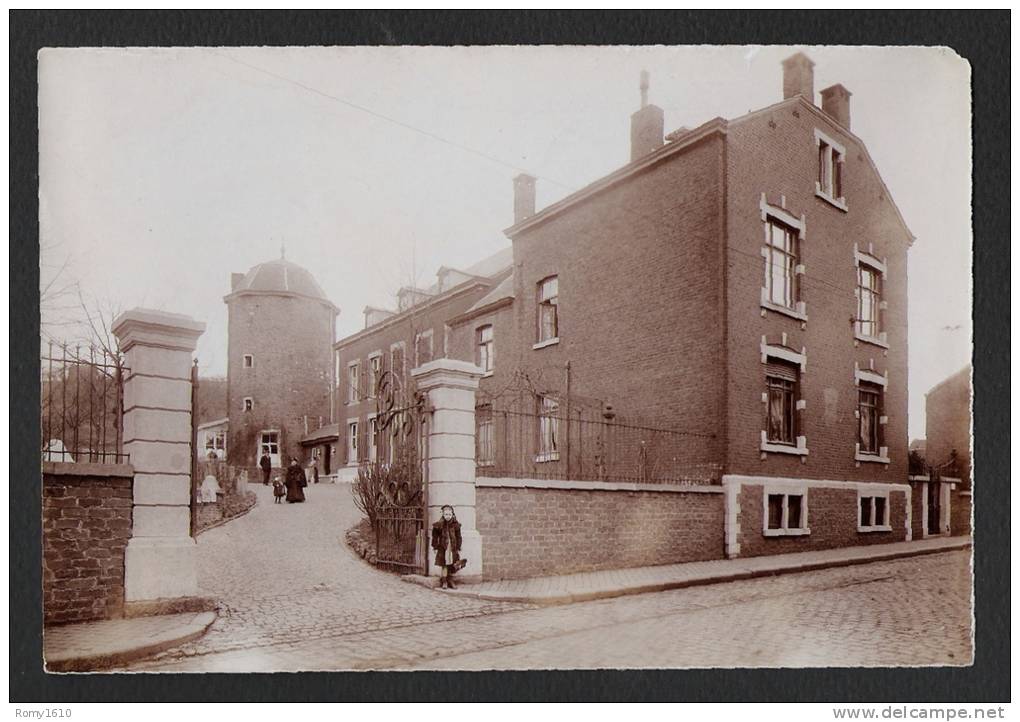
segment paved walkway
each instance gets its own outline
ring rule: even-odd
[[[867,563],[966,548],[972,544],[970,537],[935,537],[923,540],[799,553],[646,567],[463,585],[446,594],[486,600],[535,603],[567,603],[682,588],[692,586]],[[415,581],[425,582],[420,576]]]
[[[119,665],[183,644],[204,634],[217,617],[215,612],[184,613],[101,621],[57,626],[44,629],[44,657],[47,670],[53,672],[92,671]]]

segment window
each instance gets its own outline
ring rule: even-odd
[[[845,151],[844,147],[820,131],[816,130],[815,134],[817,146],[818,162],[818,171],[816,185],[816,195],[845,211],[846,207],[843,188],[844,184],[844,167]]]
[[[888,348],[883,319],[886,304],[883,300],[883,284],[886,271],[885,263],[871,255],[871,245],[867,254],[858,250],[855,243],[854,253],[857,276],[855,293],[857,297],[857,309],[854,327],[854,335],[856,340]]]
[[[334,381],[335,386],[339,387],[342,382],[342,374],[341,357],[338,350],[334,355],[335,368]]]
[[[245,397],[243,400],[243,409],[245,412],[252,411],[254,407],[254,401],[252,397]]]
[[[368,395],[369,398],[375,398],[378,392],[378,386],[381,379],[382,371],[382,358],[381,353],[376,353],[369,357],[369,371],[370,373]]]
[[[538,344],[547,344],[558,340],[558,276],[552,276],[541,281],[538,285],[538,295],[537,340]]]
[[[795,410],[796,402],[795,395],[799,369],[791,364],[784,363],[778,360],[771,359],[766,367],[767,405],[767,421],[766,425],[767,441],[771,444],[779,444],[796,445],[796,417]]]
[[[393,375],[402,380],[405,372],[404,351],[404,344],[401,342],[392,346],[390,352],[390,368]]]
[[[494,364],[494,346],[493,325],[485,325],[480,327],[476,331],[477,358],[476,361],[477,365],[485,372],[492,372]]]
[[[769,216],[767,222],[767,244],[764,250],[765,258],[765,298],[770,304],[795,311],[798,310],[799,293],[797,269],[799,256],[799,235],[797,230]]]
[[[416,335],[415,340],[415,365],[420,366],[433,360],[433,333],[432,329],[428,329]]]
[[[882,390],[879,385],[863,382],[858,385],[859,447],[859,454],[879,455],[881,448],[881,435],[880,430]]]
[[[491,406],[484,406],[476,409],[476,466],[493,466],[495,459],[494,436],[494,428],[492,410]]]
[[[243,359],[243,368],[253,368],[254,364],[253,354],[244,354]]]
[[[859,516],[858,531],[891,531],[888,499],[885,495],[863,495],[859,496]]]
[[[279,432],[274,430],[265,430],[260,432],[259,437],[259,455],[268,454],[274,467],[281,466],[280,460],[279,437]]]
[[[355,464],[358,460],[358,450],[359,446],[358,441],[358,421],[348,421],[347,444],[347,460],[349,464]]]
[[[222,430],[216,431],[206,431],[205,434],[204,446],[207,457],[213,456],[218,459],[226,458],[226,431]]]
[[[764,535],[769,536],[796,535],[810,533],[807,523],[807,497],[806,490],[794,492],[777,492],[765,490],[765,520]]]
[[[559,459],[558,442],[558,429],[559,421],[558,416],[559,404],[552,396],[538,396],[539,433],[537,462],[555,461]]]
[[[355,361],[348,366],[348,403],[356,403],[360,400],[359,389],[359,376],[360,366],[359,362]]]
[[[378,452],[379,426],[376,416],[369,419],[369,437],[368,441],[369,461],[374,462],[377,460]]]

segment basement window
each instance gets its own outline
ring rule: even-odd
[[[876,495],[876,494],[860,494],[858,508],[859,513],[858,524],[858,532],[884,531],[891,531],[889,516],[889,506],[887,494]]]
[[[765,523],[763,531],[765,536],[805,535],[810,533],[807,521],[807,494],[806,489],[799,489],[795,491],[774,491],[765,489],[764,518]]]

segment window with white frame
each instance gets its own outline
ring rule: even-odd
[[[797,386],[799,378],[799,366],[777,359],[770,358],[766,366],[766,391],[767,395],[766,424],[766,439],[770,444],[797,445],[797,417],[796,408]]]
[[[248,412],[252,411],[254,407],[254,401],[252,397],[244,397],[242,404],[243,411]]]
[[[548,343],[558,339],[558,276],[551,276],[539,282],[537,288],[537,344]]]
[[[357,403],[360,399],[359,379],[360,373],[360,362],[354,361],[349,364],[347,369],[348,403]]]
[[[807,517],[807,490],[789,491],[784,491],[765,489],[765,518],[764,535],[771,536],[792,535],[809,533]]]
[[[377,418],[373,416],[369,418],[368,431],[368,451],[369,461],[374,462],[378,459],[379,426]]]
[[[881,409],[882,405],[883,389],[880,385],[861,381],[858,386],[858,408],[859,426],[858,441],[860,454],[871,455],[880,455],[882,443]]]
[[[343,379],[341,361],[341,356],[339,351],[334,351],[334,383],[338,388],[342,383]]]
[[[816,194],[841,209],[846,211],[846,206],[844,194],[844,173],[845,147],[817,129],[815,135],[817,147],[817,159],[818,171],[816,185]]]
[[[476,331],[476,364],[485,372],[491,372],[494,367],[494,334],[492,324],[480,326]]]
[[[225,458],[226,454],[226,443],[227,431],[222,430],[205,430],[204,446],[207,457],[213,457],[219,459]]]
[[[861,493],[859,497],[859,514],[858,531],[890,531],[889,510],[888,496],[884,494],[877,494]]]
[[[434,353],[433,344],[433,329],[428,329],[415,335],[415,365],[420,366],[433,360]]]
[[[349,421],[347,425],[347,460],[349,464],[353,464],[357,462],[359,458],[358,454],[359,444],[359,440],[358,436],[359,430],[359,426],[357,421]]]
[[[886,347],[886,342],[883,317],[886,304],[883,298],[885,270],[885,264],[869,254],[858,252],[855,246],[855,262],[857,273],[855,293],[857,297],[857,310],[854,327],[855,339]]]
[[[766,220],[767,228],[767,243],[764,250],[765,260],[765,299],[771,304],[794,311],[798,311],[799,293],[799,281],[797,269],[799,263],[800,243],[798,230],[769,215]]]
[[[559,459],[558,441],[559,437],[559,404],[553,397],[541,394],[538,398],[538,416],[539,424],[538,453],[536,457],[537,462],[555,461]]]
[[[476,466],[493,466],[495,459],[493,414],[491,406],[481,406],[476,409]]]
[[[380,382],[382,373],[382,355],[378,351],[369,357],[369,377],[368,381],[369,385],[368,394],[368,398],[375,398],[378,393],[378,386]]]
[[[262,430],[259,435],[259,457],[264,454],[269,455],[272,466],[277,467],[281,466],[279,442],[279,431],[275,430]]]
[[[253,368],[254,364],[254,358],[252,354],[243,354],[243,368]]]

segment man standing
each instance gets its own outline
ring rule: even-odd
[[[272,467],[272,463],[269,454],[264,450],[259,462],[259,467],[261,468],[263,476],[263,484],[268,486]]]

